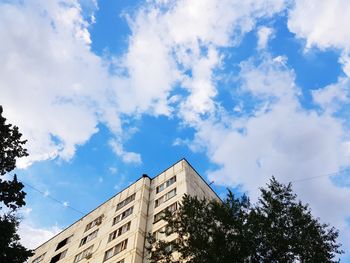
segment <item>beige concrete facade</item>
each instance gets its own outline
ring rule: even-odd
[[[63,263],[147,263],[147,253],[145,249],[145,237],[147,233],[154,233],[159,238],[165,238],[159,232],[165,225],[164,221],[159,219],[162,209],[177,209],[178,205],[185,193],[202,197],[219,199],[218,197],[186,160],[183,159],[152,179],[147,176],[143,176],[134,183],[120,192],[85,216],[36,249],[34,255],[28,262],[33,263],[52,263],[56,262]]]

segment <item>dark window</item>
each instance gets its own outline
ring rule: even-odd
[[[67,250],[64,251],[58,254],[51,258],[50,263],[54,263],[57,262],[65,257]]]
[[[37,263],[42,262],[46,253],[43,254],[33,260],[32,263]]]
[[[71,236],[67,238],[58,243],[57,248],[56,246],[56,251],[63,247],[68,243],[70,242],[72,236]]]

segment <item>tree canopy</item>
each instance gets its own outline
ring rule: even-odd
[[[25,205],[25,193],[23,190],[24,185],[17,180],[17,176],[14,174],[12,179],[4,179],[0,178],[0,242],[0,262],[13,263],[18,263],[25,262],[32,254],[32,252],[24,247],[19,242],[20,238],[17,232],[19,221],[15,211]],[[0,176],[4,176],[13,171],[16,167],[16,159],[28,155],[27,150],[24,148],[25,140],[21,140],[22,135],[16,126],[6,123],[6,118],[2,116],[3,110],[0,105]]]
[[[151,263],[161,262],[220,263],[253,262],[337,262],[336,256],[343,253],[337,240],[339,232],[327,224],[323,224],[311,214],[311,210],[308,205],[301,202],[293,192],[291,183],[285,186],[272,177],[266,188],[260,188],[261,195],[256,204],[252,205],[246,195],[236,198],[232,192],[228,191],[227,197],[222,201],[201,199],[187,195],[184,196],[177,212],[164,211],[163,219],[166,224],[162,231],[162,235],[169,238],[157,238],[153,235],[149,234],[147,238],[148,242],[149,259]]]

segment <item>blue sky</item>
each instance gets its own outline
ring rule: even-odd
[[[29,157],[18,161],[18,175],[27,185],[27,208],[22,211],[23,222],[20,230],[23,242],[33,248],[79,218],[81,214],[73,209],[86,213],[134,181],[144,173],[154,176],[181,158],[186,158],[208,182],[214,181],[213,188],[222,196],[228,186],[238,193],[247,192],[256,201],[258,189],[273,175],[283,183],[313,177],[318,179],[295,182],[294,188],[299,197],[310,205],[314,214],[340,229],[340,239],[346,251],[350,251],[350,207],[348,203],[350,196],[348,168],[350,164],[349,113],[350,59],[349,1],[313,0],[258,0],[238,1],[234,0],[172,1],[42,0],[4,1],[0,3],[0,57],[3,64],[0,70],[0,102],[9,121],[18,126],[28,140]]]

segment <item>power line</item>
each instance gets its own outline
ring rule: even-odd
[[[339,170],[335,172],[324,174],[316,176],[307,177],[294,180],[288,182],[283,184],[287,184],[291,183],[292,184],[306,181],[318,179],[324,177],[328,177],[340,174],[346,172],[350,172],[350,168],[346,168],[348,169]],[[247,193],[260,190],[261,187],[257,187],[259,188],[256,188],[244,191],[243,192]]]
[[[21,181],[22,183],[28,187],[41,194],[45,197],[46,197],[59,204],[72,210],[73,211],[82,215],[84,215],[87,213],[84,213],[75,208],[71,206],[66,202],[63,202],[52,196],[42,191],[31,185],[27,183],[22,180]]]
[[[340,170],[336,172],[326,174],[315,176],[309,177],[298,179],[291,181],[290,182],[290,183],[301,182],[305,181],[312,180],[323,177],[328,177],[340,174],[346,172],[350,172],[350,168],[348,168],[346,169]]]
[[[71,206],[66,202],[63,202],[56,198],[46,193],[27,183],[22,180],[21,181],[22,183],[33,190],[39,193],[57,203],[72,210],[73,211],[82,215],[84,215],[87,213],[84,213],[77,209]],[[346,168],[348,169],[339,170],[339,171],[321,175],[303,178],[290,181],[288,182],[291,183],[297,183],[312,180],[318,179],[319,178],[332,176],[345,172],[350,172],[350,168]],[[250,190],[243,191],[245,192],[249,192],[256,191],[260,189],[260,186],[259,188],[255,188]],[[215,182],[211,182],[210,184],[214,183]]]

